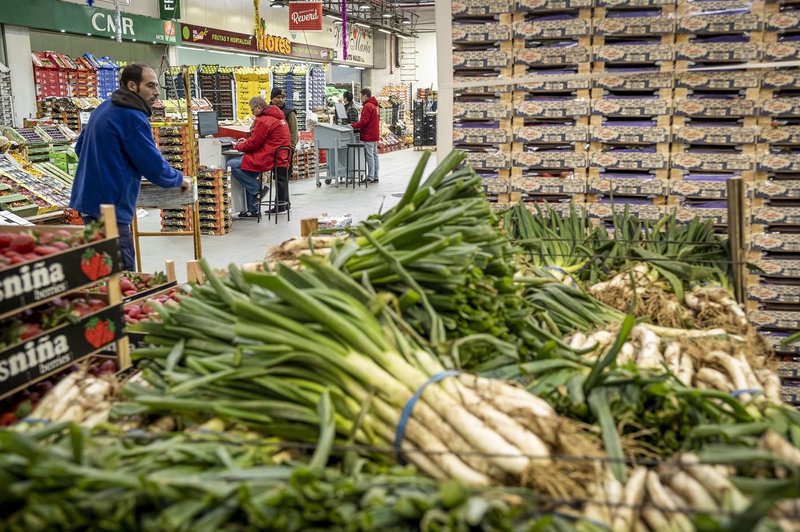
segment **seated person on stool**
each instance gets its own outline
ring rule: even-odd
[[[289,128],[282,111],[275,106],[267,104],[263,97],[257,96],[250,99],[250,108],[256,118],[248,138],[240,140],[234,148],[239,151],[244,152],[244,156],[229,160],[232,176],[246,189],[247,209],[239,213],[239,218],[256,218],[261,201],[268,188],[259,190],[259,177],[262,172],[269,172],[275,167],[286,169],[289,165],[289,156],[283,151],[275,161],[275,153],[279,147],[289,146],[291,141]],[[280,175],[285,174],[288,180],[288,172],[278,172],[278,199],[281,200],[281,184]],[[288,197],[288,182],[284,188],[284,194]]]

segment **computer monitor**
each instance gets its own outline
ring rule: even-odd
[[[347,112],[345,107],[343,103],[336,102],[335,105],[336,112],[336,116],[338,120],[347,121],[348,117]]]
[[[218,116],[216,111],[203,111],[197,113],[198,123],[198,136],[202,138],[203,137],[216,135],[219,131]]]

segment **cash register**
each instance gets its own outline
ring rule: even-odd
[[[225,168],[227,165],[227,159],[242,154],[233,148],[237,140],[231,137],[215,137],[219,132],[219,125],[218,116],[216,111],[203,111],[197,113],[197,124],[199,161],[201,165],[210,167]]]

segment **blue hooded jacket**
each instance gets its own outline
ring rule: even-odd
[[[120,88],[112,94],[112,98],[101,103],[92,113],[88,123],[79,136],[75,150],[79,160],[70,200],[70,207],[83,214],[100,217],[100,204],[111,204],[115,206],[118,224],[129,224],[133,221],[142,176],[162,188],[181,187],[183,179],[181,172],[172,168],[156,146],[148,118],[151,112],[149,107],[139,95],[125,88]]]

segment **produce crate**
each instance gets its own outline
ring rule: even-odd
[[[769,304],[800,304],[800,284],[793,285],[775,284],[761,284],[757,285],[752,285],[748,287],[748,300]]]
[[[645,174],[639,178],[629,177],[622,177],[627,174],[613,173],[601,174],[602,178],[589,178],[586,188],[586,193],[591,194],[599,194],[605,196],[644,196],[654,198],[667,196],[669,193],[669,182],[658,178],[651,174]],[[643,176],[650,176],[646,178]]]
[[[0,367],[4,368],[6,377],[0,381],[0,397],[7,396],[28,385],[57,373],[103,348],[118,341],[123,335],[122,304],[117,304],[88,315],[73,323],[68,323],[43,332],[0,351]]]
[[[45,302],[65,292],[86,287],[101,278],[109,276],[122,270],[122,262],[117,238],[107,238],[94,242],[89,242],[59,253],[41,257],[4,269],[0,271],[0,284],[3,288],[3,297],[0,301],[0,320],[28,306]],[[41,234],[59,231],[66,231],[77,234],[81,231],[71,227],[37,226],[35,230]],[[17,234],[30,232],[30,228],[13,226],[1,228],[3,233]]]
[[[633,170],[640,171],[665,170],[669,169],[670,159],[668,145],[664,144],[633,148],[624,147],[617,150],[610,146],[604,151],[594,150],[590,155],[589,166],[610,170]]]
[[[585,125],[574,124],[570,125],[554,124],[545,122],[539,123],[522,121],[521,125],[515,125],[513,129],[513,141],[517,143],[556,144],[586,143],[588,139],[589,127]],[[458,128],[454,131],[458,132]]]
[[[590,141],[597,144],[652,145],[666,144],[670,142],[670,117],[657,117],[640,121],[633,120],[613,121],[607,121],[603,116],[591,116]],[[602,146],[596,145],[592,149],[597,149]]]
[[[605,74],[594,77],[592,87],[596,89],[605,89],[616,92],[625,91],[652,91],[672,88],[675,75],[670,72],[672,65],[657,65],[649,72],[631,74],[630,72],[610,70],[605,64],[596,64],[593,71],[597,74]]]
[[[454,18],[463,17],[489,15],[497,15],[509,13],[514,9],[514,0],[463,0],[451,3],[451,12]]]
[[[679,88],[706,90],[752,89],[760,87],[760,73],[756,71],[738,70],[734,71],[707,71],[684,73],[675,77],[675,86]]]
[[[766,327],[774,329],[787,329],[800,330],[800,312],[762,310],[753,310],[748,315],[748,319],[757,327]]]
[[[516,43],[526,40],[541,40],[571,38],[587,36],[591,35],[591,9],[578,9],[564,12],[559,19],[554,20],[546,13],[539,14],[535,13],[525,14],[521,13],[516,15],[513,25],[513,35]]]
[[[749,235],[749,242],[754,250],[768,252],[800,252],[800,234],[792,233],[770,232],[762,232]]]

